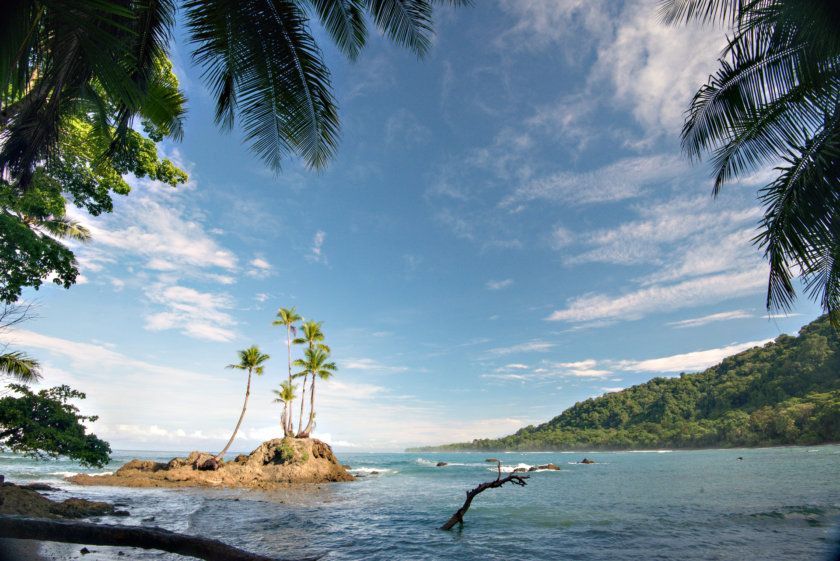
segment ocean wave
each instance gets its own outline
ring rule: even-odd
[[[417,458],[413,461],[418,464],[420,465],[431,466],[436,466],[436,462],[435,462],[421,458]]]
[[[502,465],[500,470],[504,473],[513,473],[517,469],[525,469],[526,471],[532,467],[531,465],[524,463],[520,463],[515,466],[508,466]],[[490,471],[498,472],[497,466],[492,468],[488,468],[489,472]]]
[[[349,470],[352,473],[372,474],[376,472],[375,474],[379,474],[398,473],[398,471],[386,468],[379,468],[374,467],[370,468],[356,468]]]

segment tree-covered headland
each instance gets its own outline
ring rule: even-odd
[[[783,445],[840,442],[840,338],[830,325],[826,315],[800,329],[798,337],[782,335],[773,342],[741,352],[702,372],[670,378],[657,377],[645,383],[578,403],[543,425],[526,427],[511,435],[497,439],[476,439],[471,442],[409,450],[487,451],[496,450],[537,450],[687,448]]]

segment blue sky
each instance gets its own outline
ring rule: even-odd
[[[819,315],[819,307],[803,299],[787,317],[768,318],[764,303],[768,267],[750,242],[761,214],[755,192],[773,176],[770,169],[730,185],[713,201],[708,170],[683,158],[678,142],[683,112],[697,88],[716,67],[724,31],[710,28],[669,28],[657,23],[656,0],[482,0],[470,9],[438,9],[436,46],[423,62],[376,36],[354,65],[326,48],[344,126],[338,156],[322,174],[311,173],[293,159],[276,178],[246,151],[237,132],[224,136],[212,125],[212,104],[181,40],[172,57],[190,103],[184,142],[162,144],[162,151],[191,173],[189,183],[176,189],[132,178],[133,193],[117,201],[112,215],[93,218],[76,209],[73,214],[93,231],[94,242],[77,249],[83,277],[70,291],[50,286],[23,295],[37,306],[37,318],[4,338],[43,362],[46,386],[66,383],[89,394],[81,409],[101,417],[91,428],[117,448],[217,450],[229,438],[243,404],[246,376],[224,366],[236,360],[236,351],[255,344],[272,356],[264,376],[254,380],[245,420],[233,448],[244,451],[278,434],[280,409],[270,392],[286,375],[285,331],[270,325],[278,307],[295,307],[304,318],[320,321],[340,370],[331,382],[318,384],[316,434],[341,450],[383,450],[507,435],[526,425],[547,421],[578,401],[659,377],[700,370],[735,352],[795,331]]]

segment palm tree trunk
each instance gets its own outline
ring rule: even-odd
[[[229,448],[234,440],[243,419],[246,410],[247,402],[250,392],[250,386],[252,369],[249,368],[248,382],[247,382],[245,402],[244,401],[242,412],[239,419],[232,436],[224,448],[219,454],[215,456],[215,459],[218,460],[222,458]]]
[[[287,336],[288,358],[289,385],[291,388],[292,382],[292,372],[291,349],[290,333],[291,329],[291,324],[287,324]],[[292,416],[290,413],[284,425],[284,436],[293,436]],[[288,407],[288,402],[286,404]]]
[[[315,383],[315,377],[313,373],[313,379],[311,387],[310,400],[310,414],[308,423],[306,427],[302,432],[301,436],[304,438],[308,438],[313,427],[314,415],[314,405]]]
[[[298,426],[299,430],[297,437],[301,437],[303,424],[302,425],[303,416],[305,401],[305,396],[306,384],[308,375],[308,371],[304,376],[304,380],[302,386],[301,402],[299,422]]]

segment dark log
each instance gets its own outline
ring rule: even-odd
[[[209,561],[285,561],[280,559],[245,551],[216,540],[195,536],[180,534],[159,528],[148,528],[120,525],[103,525],[84,522],[31,518],[8,515],[0,515],[0,538],[23,539],[92,545],[134,547],[159,550]],[[309,557],[297,561],[316,561],[324,556],[320,555],[315,557]]]
[[[475,488],[467,492],[467,496],[463,506],[439,529],[444,530],[449,530],[458,523],[463,523],[463,517],[469,508],[474,497],[487,489],[500,487],[506,483],[512,483],[516,485],[524,486],[528,483],[524,480],[529,478],[529,476],[521,476],[512,474],[504,478],[500,477],[501,472],[499,466],[499,476],[497,480],[480,484]]]

